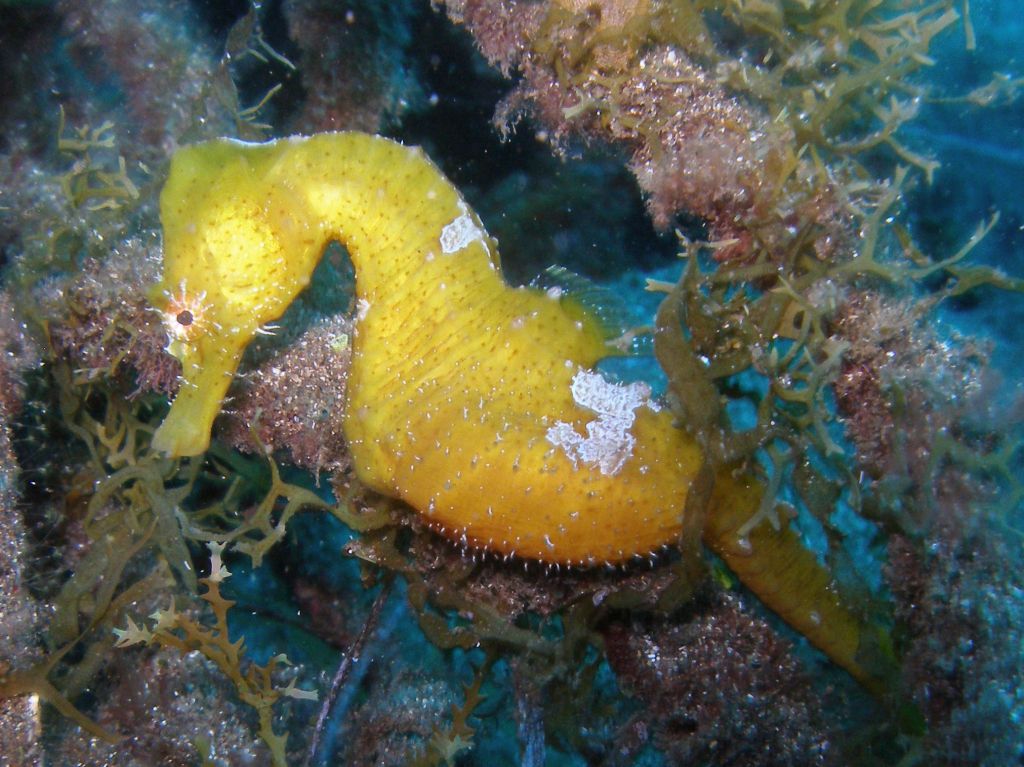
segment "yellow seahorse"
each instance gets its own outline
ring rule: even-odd
[[[183,386],[153,440],[154,448],[174,456],[199,454],[208,447],[212,424],[245,346],[265,324],[277,318],[307,283],[326,245],[335,239],[347,246],[356,275],[357,324],[344,425],[358,478],[377,492],[404,499],[439,531],[462,544],[549,563],[580,565],[621,562],[675,543],[687,528],[687,496],[703,461],[699,447],[650,396],[645,385],[611,383],[592,367],[608,350],[599,323],[577,303],[556,291],[509,287],[501,275],[497,246],[459,193],[419,149],[355,132],[280,140],[258,145],[222,140],[183,149],[175,155],[161,201],[165,254],[163,281],[150,294],[170,330],[172,352],[183,362]],[[828,576],[791,533],[758,535],[752,548],[732,546],[735,529],[757,509],[759,487],[723,474],[716,483],[703,536],[757,594],[854,675],[870,684],[873,678],[857,658],[863,627],[828,588]]]

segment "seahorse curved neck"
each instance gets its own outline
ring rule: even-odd
[[[407,304],[411,292],[436,290],[448,269],[457,268],[461,290],[449,292],[449,301],[500,290],[495,246],[476,217],[421,150],[362,134],[346,133],[253,144],[224,139],[181,149],[175,156],[161,198],[165,264],[162,282],[151,291],[151,301],[164,311],[171,339],[169,350],[183,362],[183,385],[169,416],[155,437],[154,447],[172,455],[196,455],[208,448],[210,428],[245,347],[260,327],[278,318],[306,285],[326,245],[336,239],[348,248],[357,276],[359,306]],[[430,264],[430,260],[459,251],[457,263]],[[186,327],[177,321],[183,308],[194,321]]]

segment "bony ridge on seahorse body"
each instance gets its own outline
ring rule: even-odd
[[[609,352],[599,322],[576,302],[553,291],[508,287],[501,274],[496,244],[458,192],[420,150],[362,133],[340,133],[254,144],[220,140],[182,149],[175,155],[161,201],[165,254],[163,281],[150,294],[170,330],[171,350],[183,363],[183,385],[152,441],[155,449],[174,456],[201,454],[209,444],[211,427],[245,347],[262,326],[279,317],[308,281],[326,245],[335,239],[346,245],[355,271],[358,316],[343,426],[359,479],[378,492],[405,500],[439,531],[463,544],[556,564],[618,563],[675,543],[694,520],[685,518],[691,484],[704,463],[700,448],[639,385],[608,382],[593,366]],[[857,658],[862,628],[828,587],[827,575],[795,538],[764,536],[764,551],[783,546],[788,571],[773,576],[769,562],[732,545],[736,530],[758,506],[758,486],[722,475],[709,499],[703,538],[759,593],[774,593],[775,603],[790,601],[780,613],[862,681],[870,677]],[[818,592],[809,603],[799,588],[780,593],[800,579],[811,578]]]

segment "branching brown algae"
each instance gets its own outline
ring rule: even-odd
[[[1010,125],[1020,123],[1022,74],[1006,68],[1024,33],[1011,1],[993,0],[982,11],[963,0],[291,0],[214,3],[186,0],[2,2],[0,176],[0,530],[0,765],[818,765],[1017,765],[1024,756],[1024,622],[1020,338],[1024,209],[1008,191],[1024,181]],[[163,427],[174,404],[196,396],[195,334],[234,332],[238,315],[207,311],[234,282],[192,289],[210,274],[174,272],[176,242],[205,233],[200,204],[242,207],[244,195],[211,175],[178,199],[177,234],[157,204],[176,167],[205,152],[274,170],[250,181],[252,221],[295,204],[303,188],[287,163],[319,146],[347,155],[358,144],[379,160],[359,181],[379,197],[346,209],[345,225],[381,234],[368,251],[348,232],[307,220],[308,258],[295,289],[240,342],[206,422]],[[487,416],[509,394],[504,420],[533,416],[570,390],[577,413],[544,419],[517,458],[450,508],[498,509],[522,485],[502,542],[432,518],[438,500],[479,474],[450,455],[505,456],[519,427],[484,433]],[[446,199],[422,261],[457,265],[434,287],[408,284],[401,268],[367,294],[367,270]],[[560,530],[562,488],[531,505],[541,474],[585,480],[586,525]],[[424,497],[381,479],[379,453],[430,469]],[[638,440],[637,413],[657,424],[660,464],[618,474]],[[463,361],[488,387],[457,382],[442,390],[449,407],[429,405],[430,386]],[[215,257],[229,270],[265,240],[235,230]],[[545,269],[526,289],[466,275]],[[555,330],[520,348],[503,342],[538,318]],[[643,524],[632,501],[646,492],[666,521]],[[410,384],[394,402],[369,360]],[[622,414],[593,392],[644,392]],[[317,191],[326,200],[351,192],[346,169]],[[512,294],[533,312],[489,314]],[[410,183],[410,162],[432,186],[431,197]],[[538,358],[569,362],[563,371],[539,373]],[[386,339],[373,313],[392,300]],[[452,430],[471,410],[482,428]],[[667,466],[682,493],[661,492]],[[199,433],[181,450],[167,433]],[[307,182],[339,157],[305,168]],[[536,546],[515,545],[527,523]],[[564,353],[578,333],[586,353]],[[297,217],[274,222],[294,234]],[[475,248],[487,258],[453,260]]]

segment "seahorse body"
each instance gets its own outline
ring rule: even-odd
[[[195,454],[207,449],[211,424],[241,354],[258,327],[278,317],[306,283],[327,242],[338,239],[347,247],[356,273],[358,319],[344,428],[360,479],[377,491],[404,499],[449,536],[471,545],[548,562],[569,563],[617,562],[656,550],[677,537],[690,480],[701,462],[698,449],[647,396],[643,386],[611,384],[591,368],[607,351],[599,325],[570,299],[535,289],[509,287],[501,276],[496,245],[457,191],[421,151],[379,138],[349,132],[251,146],[224,140],[180,150],[160,201],[165,230],[165,274],[153,297],[164,310],[179,289],[205,293],[203,324],[193,341],[179,346],[186,382],[153,443],[170,455]]]
[[[358,318],[343,426],[359,478],[372,489],[408,501],[435,529],[466,545],[555,564],[617,563],[654,551],[700,525],[684,518],[690,487],[703,464],[700,449],[647,395],[645,386],[609,383],[592,367],[607,351],[598,323],[576,303],[553,292],[507,286],[501,275],[496,244],[458,192],[420,150],[364,134],[338,133],[252,145],[225,139],[183,149],[176,154],[161,199],[165,252],[165,274],[150,296],[171,330],[171,350],[183,361],[183,385],[152,444],[169,455],[194,455],[206,450],[214,418],[245,347],[260,327],[278,317],[306,284],[327,243],[337,239],[347,247],[355,270]],[[828,576],[791,532],[754,531],[751,550],[738,545],[736,530],[757,508],[760,486],[722,471],[710,501],[703,539],[771,606],[865,684],[877,679],[859,658],[863,627],[830,589]]]

